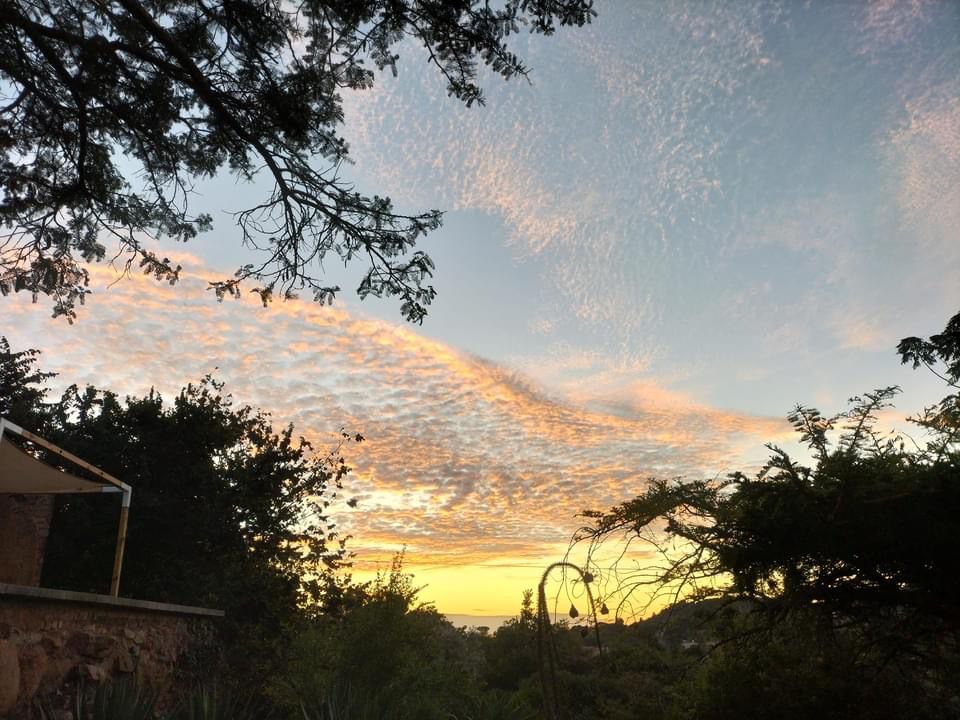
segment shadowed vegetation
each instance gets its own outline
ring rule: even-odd
[[[943,400],[914,417],[916,438],[883,431],[877,418],[898,393],[889,387],[852,399],[850,410],[830,418],[801,405],[790,416],[805,449],[802,456],[771,445],[770,460],[757,473],[735,473],[723,480],[653,481],[642,495],[604,512],[590,512],[576,540],[587,544],[593,563],[584,571],[558,562],[597,599],[558,623],[542,586],[536,611],[531,591],[524,593],[518,616],[493,632],[456,628],[432,607],[418,602],[416,586],[397,557],[391,569],[369,584],[355,584],[339,570],[348,557],[325,505],[339,491],[348,470],[339,450],[316,458],[289,428],[276,434],[263,414],[236,406],[212,379],[186,388],[170,406],[155,395],[121,401],[110,393],[70,388],[59,402],[44,402],[48,375],[36,369],[36,352],[15,352],[0,342],[0,409],[131,481],[148,516],[132,522],[125,587],[158,598],[226,606],[223,657],[205,667],[212,685],[186,697],[168,718],[266,717],[328,720],[376,718],[484,720],[542,718],[691,720],[705,718],[960,718],[960,595],[955,545],[960,533],[960,314],[931,339],[907,338],[899,346],[902,361],[932,369],[949,388]],[[95,506],[64,499],[47,575],[50,580],[83,588],[109,564],[112,516],[101,518]],[[96,691],[80,714],[96,719],[142,717],[151,693],[120,685]],[[662,552],[660,561],[631,571],[626,553],[614,566],[600,563],[609,544],[651,543]],[[656,615],[627,624],[618,616],[639,596],[676,598]],[[616,611],[613,622],[595,622],[608,606]],[[160,532],[175,522],[185,526],[182,532]],[[77,533],[94,541],[81,549]]]

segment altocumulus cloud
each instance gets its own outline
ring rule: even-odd
[[[713,475],[738,466],[748,448],[758,458],[762,442],[784,436],[786,422],[705,408],[659,389],[654,378],[639,378],[613,401],[609,385],[595,395],[552,395],[509,369],[465,354],[407,328],[368,318],[349,310],[291,300],[263,309],[250,299],[216,304],[204,287],[214,272],[190,275],[174,288],[135,276],[105,288],[115,277],[105,268],[92,269],[97,298],[73,327],[48,319],[43,310],[20,296],[6,300],[4,331],[16,347],[38,347],[44,351],[43,365],[60,373],[60,382],[90,383],[122,393],[143,393],[153,386],[168,396],[214,369],[238,401],[263,407],[279,422],[290,421],[320,449],[342,428],[363,433],[368,442],[348,448],[354,472],[347,493],[360,499],[357,510],[337,509],[341,524],[356,535],[360,562],[378,560],[405,544],[414,563],[463,564],[506,558],[541,557],[548,546],[564,542],[576,524],[575,514],[586,507],[603,507],[637,493],[650,475]]]
[[[520,48],[534,69],[534,86],[488,79],[490,108],[470,111],[445,101],[443,82],[419,70],[414,49],[402,58],[400,83],[383,82],[371,92],[348,97],[348,127],[358,165],[407,203],[485,211],[503,218],[511,244],[519,257],[538,260],[546,278],[569,302],[568,312],[585,324],[602,328],[618,344],[661,322],[663,277],[685,278],[691,269],[707,267],[730,233],[728,217],[718,217],[718,204],[727,197],[723,169],[741,141],[740,128],[762,116],[765,108],[754,87],[770,67],[762,32],[782,14],[776,3],[731,5],[723,2],[639,2],[606,5],[596,23],[574,33],[561,33],[555,41]],[[421,107],[438,108],[437,112],[419,113]]]
[[[647,354],[651,338],[666,334],[692,342],[736,322],[745,310],[770,343],[769,356],[806,344],[827,316],[838,347],[876,348],[881,336],[895,337],[902,327],[867,327],[861,318],[871,314],[897,319],[920,286],[924,306],[950,305],[958,296],[953,278],[960,264],[957,238],[960,174],[957,163],[960,51],[951,30],[960,20],[955,3],[919,0],[886,0],[857,4],[638,0],[604,5],[595,24],[544,43],[520,40],[518,49],[534,69],[534,85],[487,80],[489,107],[468,110],[447,99],[443,83],[412,48],[401,56],[400,78],[347,98],[347,131],[363,179],[388,190],[405,205],[481,211],[501,219],[516,257],[529,263],[566,303],[539,309],[543,327],[571,326],[604,338],[606,352],[625,347],[632,358]],[[773,281],[776,287],[744,308],[737,304],[745,289]],[[933,281],[923,276],[931,266],[943,269]]]

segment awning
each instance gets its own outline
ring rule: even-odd
[[[29,455],[13,443],[8,440],[0,442],[0,493],[29,494],[92,493],[119,492],[119,488],[107,482],[96,482],[81,478],[61,470]]]
[[[31,432],[24,429],[0,416],[0,493],[11,494],[27,494],[102,493],[109,492],[122,493],[120,515],[110,592],[113,597],[118,596],[132,488],[125,483]],[[43,448],[49,453],[88,473],[93,480],[79,477],[33,457],[5,436],[8,432]]]

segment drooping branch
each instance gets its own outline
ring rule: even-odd
[[[109,4],[79,0],[0,0],[0,82],[9,84],[16,96],[2,108],[4,127],[15,129],[0,150],[9,160],[0,167],[0,223],[10,230],[1,236],[0,292],[28,291],[56,298],[54,313],[74,317],[73,304],[86,296],[88,275],[84,264],[108,257],[102,239],[117,240],[127,269],[136,258],[144,271],[175,283],[177,274],[148,248],[160,236],[183,242],[212,227],[212,217],[189,215],[186,190],[195,178],[209,177],[226,168],[248,181],[262,171],[274,186],[267,199],[235,214],[241,241],[265,255],[210,287],[218,297],[235,296],[249,279],[263,300],[308,288],[320,302],[329,302],[340,288],[322,283],[322,260],[333,251],[346,263],[362,257],[369,265],[357,289],[360,296],[398,296],[406,319],[421,322],[436,294],[429,281],[435,267],[427,255],[414,249],[419,238],[441,226],[441,212],[399,213],[388,198],[362,196],[339,176],[348,148],[338,129],[344,120],[340,91],[370,88],[376,74],[366,64],[397,70],[393,46],[410,37],[426,49],[456,97],[468,104],[480,97],[476,70],[481,61],[506,79],[526,71],[506,47],[506,36],[525,25],[533,32],[550,35],[556,25],[583,25],[594,16],[590,0],[554,0],[450,3],[427,0],[379,0],[359,4],[304,0],[292,5],[277,0],[220,2],[176,0],[158,5],[129,0]],[[118,163],[120,156],[138,163],[144,186],[136,191]]]

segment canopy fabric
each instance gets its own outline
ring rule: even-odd
[[[118,491],[114,486],[81,478],[58,469],[31,456],[9,441],[0,437],[0,493],[25,494],[41,493],[45,494],[58,493],[100,493]]]

